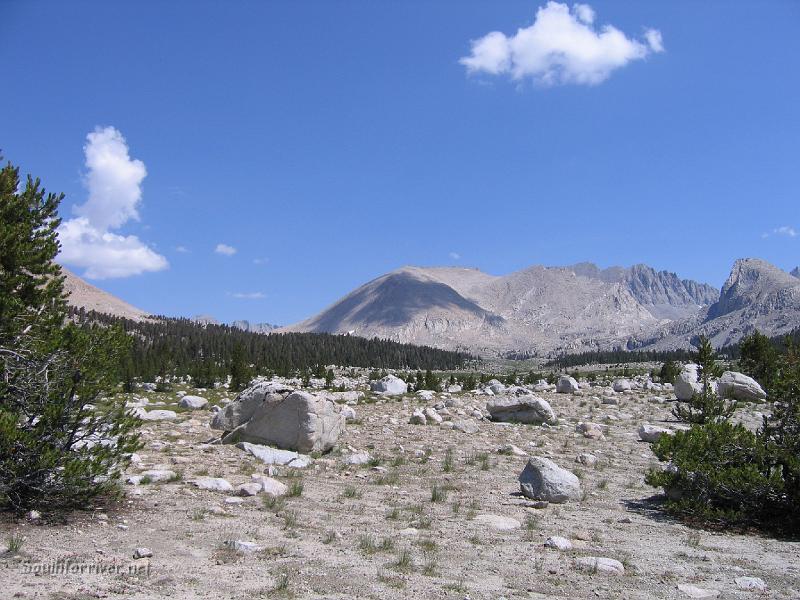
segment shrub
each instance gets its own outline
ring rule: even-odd
[[[662,436],[652,447],[659,460],[671,463],[663,470],[650,470],[645,479],[649,485],[664,488],[667,495],[667,507],[671,511],[705,520],[719,520],[729,522],[743,522],[756,520],[768,510],[777,490],[782,487],[780,479],[767,466],[764,448],[757,436],[742,426],[725,421],[693,426],[690,430],[677,432],[674,436]]]

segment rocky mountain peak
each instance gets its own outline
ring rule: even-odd
[[[800,278],[800,266],[796,267],[789,273],[795,277]]]
[[[754,258],[738,259],[734,265],[728,278],[723,286],[719,301],[709,308],[708,318],[712,319],[757,304],[766,309],[780,309],[800,293],[800,283],[796,277],[761,259]]]

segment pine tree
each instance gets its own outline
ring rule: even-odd
[[[682,368],[673,360],[668,360],[663,363],[658,376],[662,383],[674,383]]]
[[[32,507],[55,509],[67,506],[83,506],[89,498],[115,491],[121,473],[131,453],[139,447],[138,420],[127,411],[122,401],[108,396],[120,376],[119,370],[131,340],[117,327],[78,327],[72,324],[65,325],[66,301],[60,267],[54,261],[59,249],[57,208],[63,196],[46,195],[38,181],[28,177],[26,186],[20,192],[18,170],[9,164],[0,173],[0,506],[20,510]]]
[[[332,369],[328,369],[325,374],[325,387],[326,389],[330,389],[333,385],[333,384],[335,377],[334,371]]]
[[[19,169],[8,163],[0,172],[0,347],[7,348],[22,341],[22,337],[44,345],[48,340],[47,334],[63,322],[66,303],[63,293],[63,277],[60,267],[53,261],[59,250],[56,230],[60,223],[57,213],[58,207],[63,195],[47,194],[38,180],[28,176],[24,188],[20,190]]]
[[[769,338],[756,330],[750,335],[741,340],[739,346],[740,355],[739,364],[741,370],[755,379],[769,392],[774,384],[777,368],[778,352]]]
[[[230,382],[230,390],[238,392],[245,388],[248,384],[251,378],[251,374],[250,369],[246,361],[244,348],[242,344],[236,344],[233,350],[229,368]]]
[[[764,419],[764,425],[761,433],[766,445],[771,469],[779,473],[783,483],[782,493],[778,504],[782,507],[778,512],[792,521],[795,530],[800,529],[800,349],[788,340],[786,353],[776,362],[778,367],[774,386],[771,391],[774,408],[772,414]]]
[[[699,382],[702,387],[701,391],[693,394],[691,399],[685,403],[678,402],[672,411],[673,415],[680,420],[688,423],[701,424],[712,422],[726,421],[735,412],[736,402],[729,402],[717,395],[714,388],[712,378],[719,375],[719,369],[716,364],[714,350],[710,342],[706,337],[702,337],[699,342],[698,350],[695,356],[695,360],[699,367]]]

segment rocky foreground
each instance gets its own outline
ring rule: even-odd
[[[328,452],[297,453],[243,440],[241,430],[230,443],[218,443],[227,424],[241,418],[232,395],[222,390],[180,389],[166,394],[144,389],[129,399],[144,417],[143,446],[126,475],[126,498],[55,523],[37,514],[0,525],[4,539],[25,539],[19,551],[1,556],[2,597],[75,599],[104,597],[159,598],[588,598],[800,598],[800,543],[755,535],[697,530],[670,519],[659,508],[658,491],[643,484],[645,472],[658,464],[648,443],[678,427],[669,414],[674,391],[643,380],[580,384],[565,378],[558,387],[508,388],[494,381],[477,392],[403,394],[393,380],[369,387],[365,378],[341,380],[351,391],[330,395],[337,418],[347,421]],[[754,428],[769,404],[745,404],[737,417]],[[300,382],[276,379],[268,390],[287,396]],[[498,421],[489,418],[527,420],[529,424]]]

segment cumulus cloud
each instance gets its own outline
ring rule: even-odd
[[[149,248],[133,235],[125,236],[97,229],[84,216],[64,222],[59,228],[59,236],[62,246],[60,260],[66,264],[84,268],[84,276],[90,279],[121,278],[139,274],[149,271],[157,271],[167,268],[168,264],[165,258]]]
[[[777,228],[776,228],[769,232],[762,234],[762,238],[766,238],[775,235],[783,236],[793,238],[798,236],[798,233],[794,227],[790,226],[782,226]]]
[[[187,253],[190,251],[185,247],[186,246],[180,245],[176,247],[175,250],[180,253]]]
[[[229,245],[222,243],[218,243],[215,249],[215,253],[227,256],[231,256],[237,253],[237,249]]]
[[[451,252],[450,251],[449,256],[452,260],[458,260],[462,257],[461,256],[459,253],[455,252]]]
[[[543,85],[575,84],[596,85],[607,79],[613,71],[635,60],[641,60],[651,54],[665,51],[661,33],[654,29],[647,29],[642,40],[630,38],[611,25],[594,26],[595,12],[588,4],[576,4],[571,8],[565,4],[551,1],[538,9],[533,25],[519,29],[511,37],[495,30],[471,42],[471,53],[459,61],[471,73],[486,73],[492,75],[508,75],[515,80],[522,80],[528,77]]]
[[[233,298],[240,299],[262,299],[266,297],[264,293],[260,292],[235,292],[230,294]]]
[[[258,265],[264,265],[268,263],[269,262],[269,258],[265,257],[259,257],[261,258],[257,258],[253,259],[253,264]]]
[[[122,235],[112,232],[131,220],[139,220],[138,207],[142,198],[141,184],[147,173],[144,163],[129,156],[127,143],[121,133],[113,127],[99,128],[88,134],[84,150],[87,170],[83,182],[89,194],[86,202],[72,209],[79,216],[63,222],[58,231],[61,248],[58,261],[84,269],[84,276],[91,279],[117,278],[166,269],[169,262],[133,235]]]

